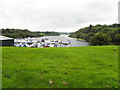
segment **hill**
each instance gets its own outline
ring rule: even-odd
[[[23,38],[32,37],[36,37],[49,36],[56,36],[61,35],[59,33],[55,32],[46,32],[48,31],[44,32],[32,32],[26,29],[0,29],[1,34],[4,36],[10,37],[13,38]]]
[[[75,32],[70,34],[69,37],[81,39],[83,39],[89,42],[90,42],[91,45],[109,45],[113,44],[116,45],[120,45],[120,24],[105,25],[101,25],[99,24],[95,26],[91,25],[88,27],[83,28],[78,30],[78,31]]]

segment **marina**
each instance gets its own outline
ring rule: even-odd
[[[15,39],[14,42],[14,46],[19,47],[39,47],[37,48],[42,47],[74,47],[85,46],[89,46],[89,44],[87,42],[83,41],[79,41],[75,39],[71,38],[66,35],[61,35],[59,36],[47,36],[34,38],[30,38],[30,37],[22,39]]]

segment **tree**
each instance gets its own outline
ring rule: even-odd
[[[88,31],[91,32],[91,30],[93,26],[93,25],[90,24],[89,28],[88,26]]]
[[[90,44],[93,45],[97,46],[102,45],[107,45],[111,44],[111,39],[105,34],[101,33],[97,33],[92,37],[90,39]]]
[[[114,38],[113,37],[113,42],[116,42],[114,43],[120,45],[120,34],[116,34]]]

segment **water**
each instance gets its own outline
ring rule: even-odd
[[[49,39],[50,40],[63,40],[61,41],[70,40],[71,42],[71,47],[76,47],[85,46],[89,46],[89,43],[85,41],[79,41],[81,40],[77,41],[76,39],[68,37],[68,35],[61,35],[59,36],[44,36],[44,37]]]

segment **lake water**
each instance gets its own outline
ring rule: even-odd
[[[63,40],[61,41],[70,40],[71,42],[71,47],[76,47],[85,46],[89,46],[89,43],[88,42],[79,40],[79,41],[73,38],[68,37],[68,35],[62,35],[58,36],[44,36],[44,37],[49,39],[50,40]]]

